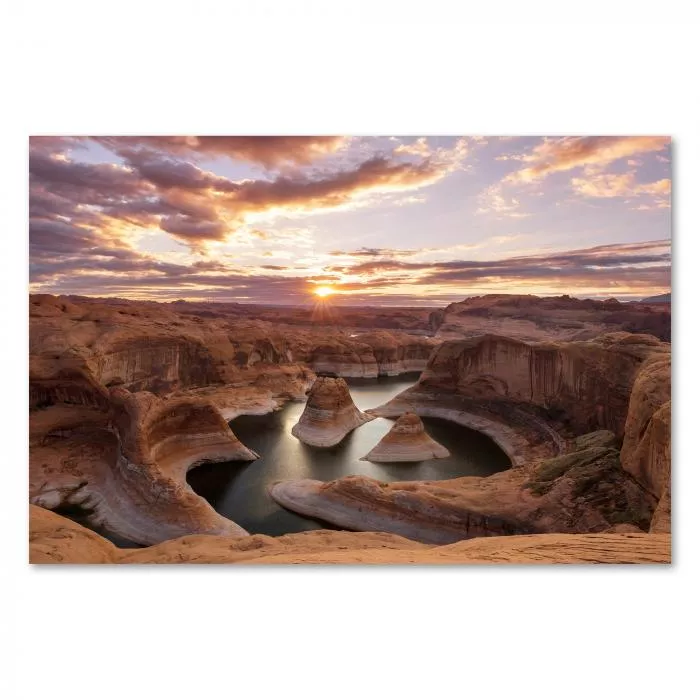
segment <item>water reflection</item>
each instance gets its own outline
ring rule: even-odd
[[[437,480],[469,475],[484,476],[507,468],[511,465],[505,454],[486,436],[441,419],[424,418],[427,433],[451,451],[451,458],[413,463],[375,464],[361,460],[391,428],[394,421],[378,418],[357,428],[338,445],[331,448],[318,448],[306,445],[291,435],[291,430],[304,409],[304,403],[290,403],[278,412],[264,416],[242,416],[231,422],[231,427],[243,443],[260,454],[262,458],[252,463],[233,462],[200,466],[188,473],[188,481],[194,490],[209,501],[219,513],[234,520],[251,533],[278,535],[329,526],[284,510],[271,499],[267,491],[268,486],[278,480],[308,478],[330,480],[353,474],[364,475],[384,481],[407,480]],[[349,381],[351,394],[359,409],[377,407],[416,382],[417,375],[400,377]]]

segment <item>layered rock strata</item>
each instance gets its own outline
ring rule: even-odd
[[[671,419],[671,356],[651,357],[642,367],[634,384],[630,400],[621,455],[622,466],[646,489],[660,500],[650,527],[652,532],[671,532],[671,446],[672,442]]]
[[[606,430],[576,439],[570,453],[522,467],[513,468],[487,477],[466,477],[442,481],[404,482],[383,483],[363,476],[351,476],[329,482],[302,480],[279,482],[271,487],[270,493],[279,504],[291,510],[351,530],[388,532],[426,543],[443,544],[476,537],[544,533],[604,532],[623,523],[633,526],[636,531],[648,531],[656,503],[621,467],[614,435]]]
[[[404,413],[394,424],[390,430],[381,440],[362,460],[374,462],[416,462],[433,459],[450,457],[449,451],[428,435],[420,418],[415,413]]]
[[[250,461],[258,456],[240,443],[215,407],[203,400],[174,399],[165,401],[148,392],[132,393],[122,387],[109,391],[107,411],[89,406],[55,405],[34,413],[30,426],[30,503],[54,509],[77,509],[91,526],[101,528],[114,535],[142,544],[151,544],[187,534],[206,533],[239,537],[248,534],[235,523],[219,515],[208,503],[193,492],[185,480],[186,471],[201,463],[237,460]]]
[[[312,531],[274,538],[260,535],[232,539],[228,537],[209,535],[179,538],[141,549],[120,549],[94,532],[43,508],[30,505],[29,542],[29,559],[31,564],[181,564],[185,563],[206,564],[454,564],[641,563],[671,563],[670,536],[665,534],[618,533],[583,535],[538,535],[474,539],[443,546],[430,546],[386,533],[353,533],[323,530]]]
[[[310,370],[351,377],[371,377],[423,369],[437,340],[398,331],[380,331],[358,334],[337,326],[326,328],[291,326],[229,315],[215,304],[208,310],[198,309],[198,315],[177,311],[178,305],[137,302],[118,304],[98,300],[69,302],[64,298],[33,294],[30,298],[30,355],[33,361],[82,362],[98,382],[106,386],[123,386],[132,391],[146,390],[161,394],[197,387],[244,383],[252,368],[261,374],[271,369],[300,363]]]
[[[573,437],[599,429],[611,430],[619,439],[623,437],[632,388],[638,373],[647,360],[670,361],[670,345],[651,336],[614,332],[589,341],[553,343],[528,343],[492,335],[458,341],[446,341],[436,349],[418,383],[383,406],[367,411],[376,416],[395,417],[409,410],[422,416],[441,417],[480,431],[490,436],[508,455],[515,466],[561,453]]]
[[[375,418],[362,412],[355,406],[346,383],[343,378],[318,377],[310,391],[306,406],[298,422],[292,429],[292,434],[306,444],[317,447],[331,447],[341,442],[346,435],[359,426]]]

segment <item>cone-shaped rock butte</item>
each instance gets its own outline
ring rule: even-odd
[[[414,463],[388,463],[378,464],[361,460],[393,426],[393,420],[378,418],[356,428],[339,444],[330,448],[318,448],[305,445],[292,435],[291,431],[304,409],[304,402],[286,404],[281,411],[261,416],[241,416],[230,422],[231,428],[244,445],[261,455],[260,459],[250,463],[234,462],[202,465],[189,472],[186,478],[194,491],[206,499],[219,513],[233,520],[252,534],[278,535],[333,526],[289,512],[274,502],[268,493],[268,487],[277,480],[310,478],[327,481],[354,474],[364,475],[384,481],[442,480],[463,476],[485,476],[510,468],[510,460],[491,439],[480,433],[442,419],[423,418],[426,432],[450,451],[450,457]],[[378,407],[414,384],[419,374],[375,379],[347,379],[352,397],[359,410]]]

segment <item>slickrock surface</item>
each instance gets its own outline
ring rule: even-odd
[[[305,401],[308,393],[316,378],[314,373],[300,364],[266,367],[262,373],[253,367],[241,373],[241,382],[233,385],[198,387],[172,393],[169,398],[202,398],[214,404],[226,421],[230,421],[240,415],[263,415],[278,410],[288,401]]]
[[[206,401],[181,399],[163,400],[148,392],[131,393],[124,388],[113,388],[108,395],[108,407],[105,412],[89,407],[74,408],[68,405],[58,405],[35,412],[30,427],[30,502],[50,508],[73,507],[83,511],[88,523],[134,542],[150,544],[192,533],[226,534],[232,536],[247,535],[246,531],[220,515],[187,485],[185,475],[189,469],[204,462],[257,459],[257,455],[240,443],[218,411]]]
[[[566,295],[558,297],[538,297],[534,295],[494,294],[470,298],[449,305],[443,310],[435,311],[430,314],[430,324],[437,337],[443,339],[454,339],[494,334],[530,342],[548,340],[586,340],[607,333],[621,331],[651,334],[664,341],[671,341],[671,304],[622,303],[614,299],[602,301],[572,298]]]
[[[449,457],[449,451],[428,435],[420,418],[415,413],[404,413],[394,424],[390,430],[372,450],[362,459],[373,462],[412,462]]]
[[[671,563],[670,536],[666,534],[620,533],[581,535],[541,535],[481,538],[444,546],[430,546],[385,533],[353,533],[319,530],[273,538],[261,535],[232,539],[224,536],[202,535],[184,537],[141,549],[120,549],[90,530],[42,508],[30,505],[29,561],[34,564],[118,564],[183,564],[188,563],[211,564],[451,564],[641,563]]]
[[[622,451],[622,466],[658,498],[661,498],[670,477],[671,455],[671,359],[669,355],[654,357],[643,365],[638,374],[632,390],[625,428],[625,440]]]
[[[633,387],[625,429],[625,435],[621,456],[622,466],[645,488],[658,498],[659,502],[653,517],[650,532],[671,532],[671,526],[671,360],[670,356],[652,357],[642,366]]]
[[[310,391],[306,406],[298,422],[292,429],[292,434],[306,444],[318,447],[328,447],[338,444],[352,430],[375,418],[362,412],[355,406],[346,383],[343,378],[318,377]]]

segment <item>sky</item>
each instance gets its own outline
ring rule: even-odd
[[[162,301],[185,300],[275,304],[311,304],[320,293],[337,305],[440,306],[472,296],[495,293],[554,295],[631,300],[671,291],[671,140],[663,136],[510,137],[505,136],[33,136],[29,144],[29,256],[31,292],[116,297]]]

